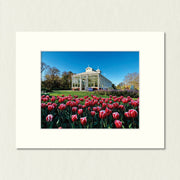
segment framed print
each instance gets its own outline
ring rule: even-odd
[[[164,32],[17,32],[16,37],[16,148],[87,148],[91,149],[98,148],[164,148]]]

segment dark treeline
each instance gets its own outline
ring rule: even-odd
[[[62,74],[61,75],[60,70],[55,67],[51,67],[43,62],[41,64],[41,76],[43,72],[46,75],[43,77],[41,77],[41,89],[42,91],[46,91],[59,90],[59,89],[64,90],[70,90],[72,82],[71,77],[74,74],[71,71],[67,72],[62,72]]]

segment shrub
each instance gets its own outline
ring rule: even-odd
[[[98,90],[100,91],[95,91],[95,95],[106,95],[121,96],[125,96],[123,97],[131,96],[133,98],[138,98],[139,96],[139,91],[137,90]]]

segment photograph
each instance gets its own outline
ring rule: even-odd
[[[78,129],[94,129],[92,128],[100,129],[138,129],[140,125],[139,110],[139,51],[41,51],[41,129],[66,129],[71,128]]]

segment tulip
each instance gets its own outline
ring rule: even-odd
[[[71,101],[67,101],[66,104],[67,106],[71,106],[72,101],[71,103]]]
[[[91,116],[95,116],[95,111],[91,111]]]
[[[128,99],[124,98],[121,100],[123,103],[128,103]]]
[[[55,108],[51,105],[49,105],[48,108],[49,111],[53,110]]]
[[[78,109],[78,113],[80,116],[83,112],[83,109]]]
[[[100,112],[99,110],[99,116],[102,120],[103,119],[106,117],[106,113],[105,110],[101,110]]]
[[[72,107],[72,112],[76,112],[77,111],[77,107]]]
[[[120,108],[123,112],[125,109],[124,105],[119,105],[119,110]]]
[[[77,114],[73,115],[72,114],[71,118],[73,122],[76,121],[77,121]]]
[[[102,108],[99,106],[97,106],[97,111],[99,112]]]
[[[51,114],[47,115],[46,120],[47,122],[51,122],[53,120],[53,116],[54,115]]]
[[[80,105],[79,103],[78,108],[81,109],[82,107],[81,103]]]
[[[121,128],[122,126],[122,122],[118,120],[115,120],[114,123],[116,127],[117,128]]]
[[[93,111],[97,111],[97,107],[93,107]]]
[[[87,123],[87,118],[86,117],[82,117],[81,119],[80,117],[80,121],[83,126]]]
[[[54,96],[52,96],[51,100],[53,103],[56,99]]]
[[[113,107],[116,108],[118,108],[119,104],[116,102],[117,103],[113,103]]]
[[[106,107],[105,111],[108,117],[112,112],[110,109],[107,108]]]
[[[129,118],[130,117],[129,112],[125,112],[124,115],[125,117]]]
[[[117,112],[115,112],[112,114],[114,119],[116,120],[119,119],[119,113]]]
[[[56,105],[58,104],[54,103],[51,105],[55,108],[58,106]]]
[[[114,105],[113,107],[113,104],[108,104],[108,108],[111,109],[113,109]]]
[[[67,107],[66,106],[65,104],[60,104],[60,107],[59,105],[58,109],[63,110]]]
[[[46,106],[46,104],[45,103],[41,103],[41,108],[45,108]]]
[[[102,108],[106,108],[106,103],[102,103]]]
[[[136,110],[132,109],[131,108],[128,112],[130,117],[133,118],[137,117],[138,114]]]

